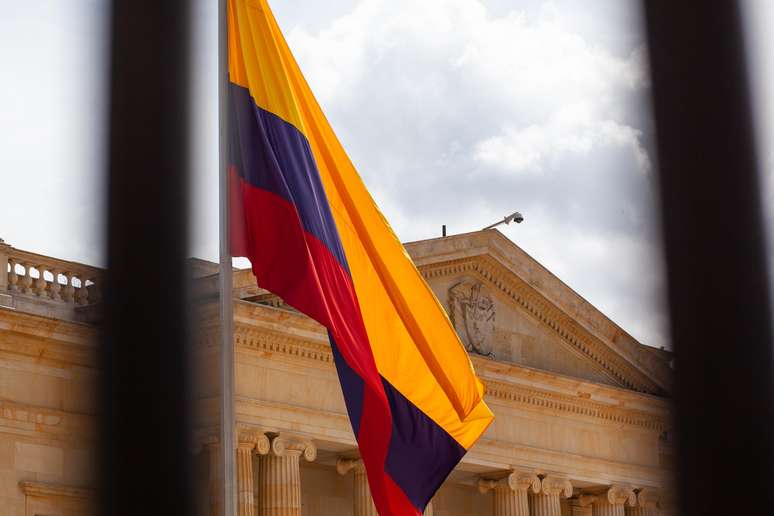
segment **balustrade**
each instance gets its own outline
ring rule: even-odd
[[[5,291],[24,294],[48,300],[79,305],[94,304],[100,300],[100,286],[103,272],[97,268],[44,256],[16,249],[6,244],[0,238],[0,293]]]

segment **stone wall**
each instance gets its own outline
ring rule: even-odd
[[[89,327],[0,308],[0,509],[3,516],[33,516],[37,514],[56,516],[84,515],[90,512],[96,465],[95,446],[95,404],[96,382],[93,346],[94,331]]]

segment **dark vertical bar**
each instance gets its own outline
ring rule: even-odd
[[[189,5],[185,0],[114,0],[112,4],[112,41],[110,69],[108,219],[108,270],[101,360],[102,430],[102,515],[191,514],[189,431],[187,318],[185,257],[187,253],[189,36]]]
[[[774,492],[769,485],[774,475],[774,405],[772,385],[772,337],[759,182],[739,6],[737,2],[686,2],[646,1],[645,5],[657,130],[663,224],[666,251],[673,344],[676,355],[676,418],[679,466],[677,494],[685,515],[771,514],[774,509]]]

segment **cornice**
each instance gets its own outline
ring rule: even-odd
[[[265,329],[251,328],[241,325],[235,325],[235,342],[236,346],[261,352],[285,355],[292,358],[315,362],[319,364],[333,366],[333,356],[329,345],[305,340],[301,338],[270,331]]]
[[[663,390],[660,386],[608,346],[605,342],[593,335],[555,305],[542,296],[536,289],[513,274],[506,274],[507,270],[495,259],[487,255],[480,254],[443,262],[423,265],[418,268],[426,280],[462,274],[473,274],[486,281],[502,295],[510,299],[533,317],[548,327],[574,350],[592,362],[608,377],[617,384],[636,391],[650,393],[658,393]]]

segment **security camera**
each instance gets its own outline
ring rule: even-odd
[[[507,216],[506,216],[501,220],[483,228],[482,231],[485,231],[496,227],[502,224],[506,224],[507,225],[514,221],[517,223],[523,222],[524,218],[521,213],[515,212]]]
[[[521,213],[517,212],[515,212],[505,217],[503,221],[505,224],[509,224],[511,221],[515,221],[517,223],[521,223],[524,219]]]

